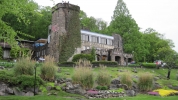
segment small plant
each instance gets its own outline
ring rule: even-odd
[[[100,70],[97,76],[96,80],[98,85],[105,86],[109,86],[111,82],[111,78],[109,73],[106,69],[106,66],[100,65]]]
[[[96,89],[99,90],[107,90],[109,88],[106,86],[97,86]]]
[[[126,84],[128,87],[129,88],[133,87],[132,86],[132,79],[130,74],[128,73],[123,73],[121,76],[121,82],[122,84]]]
[[[41,76],[44,80],[53,81],[54,80],[57,69],[57,68],[54,62],[54,58],[49,56],[45,56],[45,61],[41,66]]]
[[[79,84],[85,89],[89,89],[93,87],[94,81],[94,77],[92,71],[92,66],[90,62],[90,61],[84,59],[80,59],[76,64],[74,74],[73,73],[72,79],[73,83],[75,83]]]
[[[139,77],[138,84],[139,89],[142,91],[147,91],[152,90],[153,84],[153,77],[151,73],[143,73],[145,74],[141,74]]]
[[[35,64],[36,62],[30,59],[30,57],[23,57],[19,59],[18,62],[17,61],[14,67],[14,74],[17,75],[33,75],[34,74],[34,70]]]

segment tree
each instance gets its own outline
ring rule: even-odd
[[[128,17],[126,16],[131,16],[127,7],[126,6],[126,5],[123,0],[118,0],[117,3],[117,4],[114,11],[114,15],[112,16],[112,20],[115,20],[117,17],[122,15]]]
[[[167,79],[170,79],[171,71],[172,68],[176,66],[177,62],[178,55],[177,52],[176,52],[173,50],[166,52],[167,54],[166,58],[165,56],[165,61],[167,65],[168,71],[167,75]]]
[[[29,20],[25,17],[24,12],[31,12],[33,15],[34,9],[32,8],[36,7],[36,6],[32,0],[1,0],[0,3],[0,27],[1,31],[0,36],[0,40],[9,43],[11,46],[16,45],[17,45],[15,41],[17,41],[14,39],[19,38],[18,36],[19,34],[24,35],[26,34],[21,32],[22,31],[14,30],[13,28],[10,24],[2,20],[3,17],[7,14],[11,14],[15,16],[13,19],[15,19],[19,22],[26,23],[24,24],[29,24]]]

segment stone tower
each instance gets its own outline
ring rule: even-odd
[[[67,3],[58,3],[57,5],[52,8],[52,22],[49,28],[51,28],[48,30],[50,30],[48,38],[49,43],[48,46],[48,53],[49,55],[54,57],[57,63],[58,62],[59,62],[61,56],[62,58],[64,53],[65,55],[65,57],[63,59],[67,60],[66,59],[73,54],[73,49],[77,47],[77,45],[80,45],[80,39],[77,41],[73,39],[76,37],[77,37],[81,38],[80,31],[80,22],[79,17],[80,7],[78,6]],[[66,46],[64,46],[68,44],[69,47]],[[67,51],[64,50],[69,50]],[[71,44],[72,43],[74,44]],[[70,46],[69,45],[70,43]]]

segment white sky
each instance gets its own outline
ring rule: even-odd
[[[135,19],[139,27],[143,29],[141,30],[144,30],[150,27],[151,28],[155,29],[157,31],[162,34],[164,34],[166,39],[170,39],[174,42],[175,46],[175,48],[172,48],[178,52],[178,17],[178,0],[122,0],[126,3],[128,10],[129,8],[130,13],[134,19]],[[96,18],[101,18],[109,23],[111,21],[111,17],[113,14],[113,12],[117,3],[117,0],[67,0],[72,4],[74,4],[80,6],[80,9],[84,11],[88,16],[92,16]],[[49,0],[33,0],[36,1],[39,5],[46,6],[53,6],[53,2]],[[56,4],[63,1],[61,0],[55,0],[55,4]]]

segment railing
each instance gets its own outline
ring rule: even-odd
[[[93,47],[97,48],[106,49],[113,49],[115,47],[112,45],[107,45],[99,43],[90,42],[86,41],[81,41],[83,47],[84,46]]]

